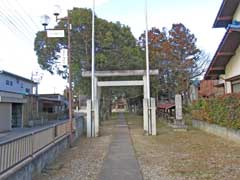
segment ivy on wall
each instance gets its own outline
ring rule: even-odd
[[[190,110],[191,110],[191,114],[194,119],[205,121],[209,123],[215,124],[229,128],[238,129],[240,129],[240,94],[229,94],[222,96],[218,97],[214,97],[206,99],[200,99],[192,104]]]

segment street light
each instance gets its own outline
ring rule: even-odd
[[[59,5],[55,5],[54,7],[54,11],[53,15],[56,17],[56,21],[58,21],[58,16],[60,15],[61,9]]]
[[[44,27],[45,32],[46,31],[46,27],[47,27],[50,21],[50,17],[48,15],[44,15],[42,16],[41,17],[41,23]]]
[[[70,15],[70,10],[67,11],[67,17],[63,18],[58,18],[58,17],[60,14],[60,6],[56,5],[55,5],[54,9],[54,13],[52,14],[56,17],[56,21],[62,20],[66,20],[67,22],[67,26],[68,38],[67,36],[68,42],[68,48],[67,46],[68,52],[68,60],[69,74],[68,78],[69,84],[69,113],[70,131],[70,144],[72,144],[73,140],[73,133],[72,135],[73,129],[73,118],[72,120],[73,113],[72,109],[73,105],[72,94],[72,76],[71,59],[71,32]],[[44,27],[45,32],[47,30],[46,28],[50,21],[50,20],[49,16],[45,15],[40,19],[42,20],[41,22]]]

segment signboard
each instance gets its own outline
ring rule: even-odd
[[[65,35],[64,30],[47,30],[47,37],[50,38],[63,38]]]

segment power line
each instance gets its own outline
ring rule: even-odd
[[[41,26],[37,24],[25,9],[19,2],[18,0],[15,0],[20,8],[21,8],[24,13],[30,20],[34,25],[36,28],[37,29],[41,28],[39,27]]]
[[[4,12],[12,17],[12,19],[14,19],[16,24],[17,24],[22,27],[23,30],[33,35],[34,38],[35,33],[35,29],[34,31],[30,25],[29,27],[29,25],[26,21],[18,11],[13,4],[9,4],[9,1],[5,2],[7,1],[2,0],[3,4],[4,2],[5,9],[4,7]]]
[[[0,13],[2,17],[2,22],[7,25],[8,29],[10,29],[15,35],[15,33],[19,33],[19,35],[20,35],[29,41],[33,41],[20,29],[19,28],[9,16],[5,16],[7,15],[0,9]],[[13,32],[13,29],[15,29],[15,32]]]
[[[2,23],[3,24],[7,26],[7,28],[14,34],[19,32],[15,30],[17,29],[15,28],[13,28],[10,22],[9,20],[8,22],[8,20],[2,12],[0,11],[1,20],[0,20]]]

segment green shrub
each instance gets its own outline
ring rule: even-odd
[[[206,99],[200,99],[192,104],[191,108],[191,115],[196,119],[201,120],[220,125],[226,127],[236,129],[240,129],[240,94],[228,94],[230,95],[226,95],[218,97],[214,97]]]

